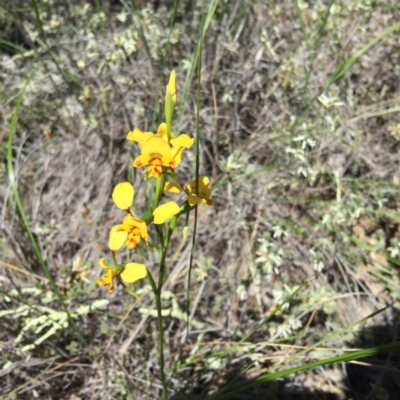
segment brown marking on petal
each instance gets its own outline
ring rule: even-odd
[[[158,155],[154,155],[157,157],[151,159],[148,163],[154,166],[161,166],[162,164],[162,162]]]
[[[156,167],[154,170],[155,175],[158,177],[160,177],[162,172],[162,171],[161,169]]]
[[[131,248],[135,248],[140,243],[133,238],[128,237],[126,241],[126,245]]]
[[[98,279],[97,283],[101,286],[103,287],[107,285],[107,282],[103,279],[105,278],[101,278],[99,279]]]

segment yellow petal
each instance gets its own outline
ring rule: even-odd
[[[210,181],[208,177],[206,176],[199,176],[199,187],[204,186],[208,186]],[[190,187],[191,185],[192,189],[196,187],[196,179],[195,179],[190,182]]]
[[[104,287],[108,285],[109,285],[109,289],[108,290],[111,294],[114,290],[114,284],[113,280],[117,274],[117,273],[110,269],[106,272],[106,274],[101,277],[101,278],[97,280],[97,282],[100,286]]]
[[[113,293],[114,289],[114,283],[112,279],[109,285],[108,291],[109,293]]]
[[[133,162],[133,167],[138,168],[142,167],[143,166],[148,165],[151,159],[151,156],[147,155],[139,155]]]
[[[103,268],[107,270],[108,268],[109,270],[109,267],[105,265],[105,259],[103,258],[102,257],[99,261],[99,265]]]
[[[146,241],[147,244],[148,235],[147,230],[147,225],[143,220],[136,218],[129,214],[124,217],[123,221],[123,225],[120,227],[124,227],[124,229],[127,228],[131,231],[133,226],[139,229],[141,238]]]
[[[215,203],[210,199],[211,193],[211,189],[207,186],[210,182],[208,176],[199,176],[198,196],[196,193],[196,180],[192,180],[189,185],[186,186],[186,190],[189,194],[188,201],[191,206],[201,203],[203,204],[212,205]]]
[[[109,247],[112,251],[116,251],[120,249],[123,245],[127,239],[128,233],[124,231],[118,231],[120,225],[116,225],[111,229],[109,239]]]
[[[107,280],[107,275],[105,275],[103,276],[97,280],[97,284],[98,284],[102,287],[104,287],[110,283],[108,279]]]
[[[178,183],[174,182],[166,182],[164,188],[164,192],[179,193],[183,191],[183,190],[182,186]]]
[[[170,143],[175,147],[176,146],[180,147],[189,148],[193,145],[194,141],[194,138],[190,138],[187,134],[182,134],[177,137],[178,138],[171,139]]]
[[[209,178],[206,176],[199,176],[199,182],[202,182],[200,183],[206,186],[208,186],[210,182]]]
[[[167,143],[168,141],[167,126],[165,122],[164,122],[159,125],[157,132],[154,136],[157,137],[163,138]]]
[[[163,156],[161,159],[162,165],[168,167],[172,168],[176,168],[179,164],[176,159],[175,159],[171,157],[167,157]]]
[[[148,174],[147,178],[149,179],[155,177],[155,178],[159,178],[161,176],[162,172],[162,167],[155,165],[151,165],[148,170]]]
[[[144,264],[134,263],[127,263],[125,268],[121,275],[120,275],[123,280],[128,283],[131,283],[144,278],[147,276],[147,272],[146,268]]]
[[[112,197],[117,207],[123,210],[127,210],[132,204],[134,196],[134,189],[132,185],[128,182],[123,182],[125,183],[120,183],[116,185],[112,194]]]
[[[131,233],[132,234],[129,234],[127,239],[125,243],[127,247],[132,248],[136,248],[137,246],[140,242],[140,235],[136,235]]]
[[[193,194],[192,194],[188,196],[188,202],[190,206],[194,206],[194,205],[202,203],[205,204],[206,202],[207,201]]]
[[[119,224],[117,229],[115,230],[118,232],[122,231],[130,233],[132,229],[132,226],[131,225],[123,224]]]
[[[177,99],[176,80],[176,75],[175,70],[172,70],[170,76],[169,82],[167,88],[167,89],[171,95],[172,98],[174,103],[176,103]]]
[[[199,188],[198,186],[199,191],[199,195],[202,196],[202,194],[206,197],[210,197],[211,193],[211,189],[207,186],[209,183],[209,178],[206,176],[199,176]],[[190,193],[194,193],[196,188],[196,181],[195,179],[190,182],[190,184],[186,186],[187,191]]]
[[[157,136],[163,138],[167,143],[168,141],[168,139],[167,126],[165,122],[164,122],[159,125],[157,133],[153,136]],[[174,139],[175,137],[173,133],[171,131],[171,138]]]
[[[147,140],[147,142],[143,145],[142,150],[142,154],[143,156],[148,155],[157,154],[163,157],[170,157],[171,152],[170,147],[166,141],[163,138],[155,136]]]
[[[165,222],[170,218],[175,215],[180,211],[180,207],[175,202],[171,201],[170,201],[156,208],[153,213],[154,219],[154,221],[153,219],[154,224],[161,224]]]
[[[182,159],[182,155],[183,153],[184,147],[173,147],[171,150],[171,156],[175,161],[177,165],[179,165]]]
[[[209,199],[211,195],[211,189],[208,187],[203,185],[199,185],[199,193],[200,197],[201,197],[205,199]]]
[[[126,139],[128,140],[135,141],[138,143],[142,146],[149,138],[153,136],[153,133],[151,132],[142,132],[139,128],[135,128],[135,130],[128,133]]]
[[[141,221],[141,220],[134,217],[130,214],[127,214],[123,219],[123,225],[136,226],[137,223]]]

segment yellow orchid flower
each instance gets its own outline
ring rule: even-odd
[[[130,248],[135,248],[139,243],[142,238],[147,243],[148,236],[147,231],[147,226],[145,222],[134,217],[130,212],[130,208],[133,202],[134,196],[134,187],[128,182],[124,182],[116,185],[113,192],[112,197],[117,207],[128,212],[128,213],[123,220],[122,224],[116,225],[111,229],[109,239],[109,248],[113,251],[117,251],[125,244]]]
[[[199,176],[198,191],[198,195],[196,195],[196,180],[192,180],[189,185],[186,186],[186,190],[188,194],[188,202],[191,207],[197,204],[202,204],[213,205],[214,203],[212,199],[210,198],[211,194],[211,190],[208,186],[210,182],[208,176]]]
[[[177,161],[172,157],[170,147],[166,141],[160,137],[156,137],[154,136],[147,140],[142,147],[141,155],[134,160],[133,165],[136,169],[150,164],[148,171],[148,178],[156,177],[157,178],[161,176],[162,172],[162,167],[176,168],[178,165]]]
[[[120,249],[124,244],[130,248],[136,248],[142,238],[148,245],[148,237],[147,226],[145,222],[128,214],[123,220],[122,224],[117,225],[112,228],[110,232],[109,247],[112,251],[116,251]]]
[[[180,208],[176,202],[170,201],[156,208],[153,212],[153,223],[156,224],[162,224],[175,215],[179,213],[180,209]]]
[[[191,147],[195,140],[184,133],[176,137],[172,134],[169,145],[168,142],[167,127],[165,123],[161,123],[156,134],[149,135],[149,132],[142,132],[137,129],[132,134],[128,134],[129,140],[133,140],[137,142],[142,146],[141,155],[134,160],[133,165],[134,167],[139,168],[143,166],[150,165],[148,172],[148,178],[156,177],[160,177],[162,173],[162,167],[176,168],[181,163],[183,150]]]
[[[108,291],[111,293],[114,291],[114,279],[118,276],[120,276],[124,282],[131,283],[135,282],[137,280],[145,278],[147,276],[147,272],[146,268],[144,264],[134,263],[127,263],[122,269],[120,266],[112,267],[107,266],[103,257],[99,261],[99,265],[107,271],[100,279],[96,280],[98,284],[103,287],[109,285]]]

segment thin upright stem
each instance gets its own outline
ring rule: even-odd
[[[161,288],[157,288],[157,294],[155,294],[156,304],[157,310],[158,332],[159,333],[158,337],[159,351],[160,373],[160,378],[163,386],[162,393],[162,399],[165,400],[167,399],[167,385],[165,377],[164,356],[164,336],[162,315],[161,300]]]
[[[148,279],[153,291],[155,297],[156,303],[157,312],[158,334],[159,353],[160,371],[160,378],[163,386],[162,393],[162,399],[165,400],[167,399],[167,386],[165,378],[164,357],[164,347],[163,340],[164,336],[163,327],[162,315],[161,300],[161,288],[157,287],[153,278],[150,272],[148,270]]]
[[[162,238],[162,233],[159,232],[162,246],[162,252],[159,267],[159,274],[158,285],[156,286],[155,282],[150,272],[148,272],[148,278],[154,294],[155,296],[157,312],[158,332],[158,336],[160,372],[160,377],[162,384],[163,388],[162,393],[162,399],[166,400],[168,392],[167,389],[167,383],[165,377],[164,342],[164,335],[162,311],[161,299],[161,295],[162,287],[164,282],[165,264],[166,256],[172,234],[176,225],[177,217],[175,216],[171,220],[167,235],[163,241]]]
[[[165,181],[165,171],[163,171],[163,172],[159,178],[157,178],[156,185],[156,193],[155,197],[154,208],[157,208],[159,204],[164,187]]]

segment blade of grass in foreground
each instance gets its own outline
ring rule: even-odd
[[[291,371],[295,368],[290,368],[286,370],[275,372],[276,369],[281,365],[286,363],[294,358],[302,356],[323,344],[331,340],[337,336],[348,331],[359,324],[375,316],[388,308],[386,307],[376,311],[366,317],[363,318],[350,325],[345,328],[331,334],[327,336],[321,340],[306,348],[293,355],[293,357],[288,359],[282,363],[279,363],[270,367],[270,373],[265,375],[274,377],[277,373],[278,374],[282,373],[286,371]],[[219,393],[225,393],[225,391],[230,391],[231,388],[236,387],[233,382],[241,376],[250,368],[254,365],[254,361],[243,369],[240,374]],[[320,361],[328,363],[325,359]],[[253,382],[257,381],[257,377]],[[271,378],[270,380],[276,379],[275,378]],[[313,363],[307,365],[313,365]],[[334,356],[330,358],[335,358]],[[263,374],[259,376],[264,376]]]
[[[328,358],[292,368],[272,373],[263,374],[256,378],[243,383],[234,385],[225,390],[223,389],[208,398],[208,400],[216,400],[229,399],[234,394],[256,386],[261,383],[274,380],[299,372],[313,368],[334,363],[351,361],[372,356],[400,351],[400,342],[391,343],[391,344],[374,347],[337,356]]]
[[[197,65],[198,58],[201,54],[200,43],[202,43],[206,32],[210,24],[218,4],[218,0],[211,0],[206,17],[204,21],[204,25],[202,29],[202,35],[198,43],[195,51],[191,59],[190,68],[186,76],[181,98],[180,98],[179,102],[179,106],[177,116],[177,121],[176,123],[177,131],[180,131],[181,126],[186,103]],[[204,6],[204,0],[203,3]]]
[[[305,357],[305,354],[308,353],[314,349],[319,347],[326,342],[330,341],[341,334],[349,332],[352,328],[369,319],[375,316],[388,308],[389,307],[383,307],[385,308],[376,311],[368,316],[361,319],[350,325],[345,328],[335,332],[330,335],[326,336],[321,340],[308,347],[305,348],[297,353],[293,354],[293,356],[284,358],[282,361],[274,365],[269,368],[271,374],[279,368],[279,366],[283,366],[294,359],[298,359],[300,357]],[[243,375],[257,362],[253,361],[244,368],[236,377],[236,378],[227,385],[226,388],[232,385],[234,381],[243,376]]]
[[[13,138],[16,131],[17,122],[19,109],[21,105],[23,97],[27,87],[35,72],[35,68],[28,77],[20,94],[11,119],[9,136],[8,140],[7,159],[8,174],[10,183],[20,215],[23,221],[34,251],[38,259],[46,277],[63,310],[67,315],[70,323],[73,328],[78,339],[82,344],[86,346],[88,345],[82,333],[75,323],[65,304],[63,299],[59,292],[47,266],[43,259],[42,255],[31,230],[30,225],[22,204],[19,194],[15,177],[13,165],[13,156],[12,152]]]
[[[317,348],[321,346],[325,343],[330,341],[342,334],[347,333],[353,328],[362,323],[374,317],[384,311],[389,307],[387,306],[382,308],[355,322],[349,325],[344,328],[325,336],[322,340],[318,341],[304,349],[295,354],[294,357],[302,356]],[[275,371],[277,369],[278,365],[271,366],[272,371]],[[286,363],[290,360],[285,360],[281,365]]]
[[[202,58],[201,58],[205,26],[204,21],[204,0],[202,6],[200,34],[199,48],[198,69],[197,96],[196,125],[195,150],[195,166],[196,194],[198,194],[199,186],[200,150],[199,144],[200,142],[200,94],[201,74]],[[189,310],[190,306],[190,285],[194,254],[196,235],[198,212],[198,207],[196,204],[194,212],[194,221],[192,242],[189,265],[187,284],[186,303],[186,311],[187,319],[185,341],[185,345],[188,339],[190,328],[190,314]]]

